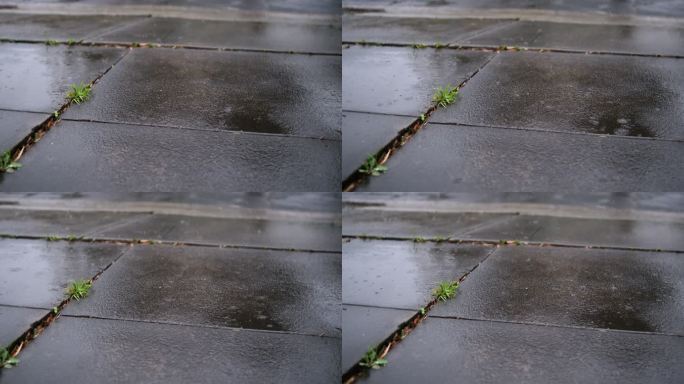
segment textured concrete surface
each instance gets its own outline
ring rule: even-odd
[[[432,97],[437,87],[455,86],[477,71],[493,54],[486,52],[462,52],[451,50],[419,49],[400,47],[374,47],[352,46],[343,50],[343,96],[342,106],[344,110],[362,112],[375,112],[404,115],[417,117],[433,105]]]
[[[622,332],[521,325],[516,324],[430,318],[407,337],[389,356],[390,362],[387,367],[370,373],[369,379],[360,382],[377,383],[414,383],[418,381],[443,382],[472,382],[507,383],[512,381],[530,383],[566,383],[587,382],[616,383],[641,383],[645,382],[676,383],[684,379],[684,370],[679,362],[684,356],[684,343],[677,337]]]
[[[344,263],[342,272],[344,277],[342,299],[345,304],[352,304],[417,310],[425,305],[432,299],[431,292],[440,282],[457,280],[471,270],[495,249],[489,247],[466,245],[426,243],[417,243],[405,241],[352,240],[343,244]]]
[[[374,154],[396,137],[400,130],[408,127],[416,118],[411,117],[388,115],[362,113],[348,112],[343,112],[342,129],[342,178],[344,179],[350,175],[364,163],[368,156]]]
[[[165,18],[150,18],[142,22],[134,24],[99,36],[93,40],[105,42],[129,42],[185,45],[194,46],[228,48],[307,52],[339,54],[341,30],[340,26],[296,23],[218,21]]]
[[[0,305],[0,323],[3,327],[0,327],[0,347],[6,347],[27,330],[30,328],[31,324],[43,317],[47,311],[38,309],[6,306]]]
[[[229,132],[93,123],[63,121],[21,158],[23,166],[20,172],[2,176],[1,190],[8,191],[46,190],[53,191],[194,191],[198,192],[233,191],[339,191],[340,145],[338,141],[276,136],[240,134]]]
[[[400,310],[384,308],[349,305],[344,304],[342,310],[342,372],[346,371],[356,364],[366,352],[368,348],[376,345],[388,337],[399,325],[411,318],[417,312],[413,311]]]
[[[0,153],[4,153],[6,151],[11,149],[28,135],[31,133],[33,128],[41,124],[48,116],[45,114],[18,112],[4,110],[0,110]]]
[[[333,382],[339,380],[339,339],[259,332],[245,330],[241,331],[203,327],[93,319],[73,318],[62,316],[22,353],[20,365],[2,373],[3,383],[47,382],[51,381],[77,383],[95,382],[100,383],[121,383],[140,382],[153,383],[222,382],[259,383],[272,382],[291,383],[314,382]]]
[[[547,190],[573,192],[630,191],[652,191],[677,190],[684,185],[680,164],[684,161],[681,142],[653,140],[641,140],[573,134],[433,124],[421,129],[410,142],[394,154],[387,163],[388,171],[381,176],[372,178],[358,187],[357,191],[379,192],[384,191],[441,191],[445,192],[468,191],[516,191]]]
[[[77,16],[63,15],[2,14],[1,14],[0,15],[0,39],[44,41],[51,40],[66,41],[70,39],[76,41],[85,40],[113,29],[127,25],[143,18],[137,17],[94,15],[81,15]]]
[[[66,297],[65,290],[72,281],[92,278],[120,256],[127,248],[110,244],[94,244],[25,240],[0,239],[0,260],[0,285],[0,304],[44,308],[49,309],[58,304]]]
[[[543,129],[549,130],[684,140],[684,108],[679,101],[684,95],[684,70],[679,59],[632,57],[554,53],[520,52],[505,52],[499,54],[463,88],[456,103],[451,107],[438,110],[429,121],[490,126]]]
[[[44,112],[51,113],[66,103],[66,96],[71,84],[89,83],[110,67],[125,54],[125,50],[112,48],[50,46],[31,44],[0,43],[0,108],[34,112]],[[98,93],[94,89],[93,94]]]
[[[141,216],[145,216],[145,213],[99,212],[86,212],[55,210],[46,209],[37,211],[6,208],[0,209],[0,234],[19,236],[36,236],[40,237],[55,236],[65,237],[70,236],[80,237],[89,235],[97,231],[112,225],[134,220]]]

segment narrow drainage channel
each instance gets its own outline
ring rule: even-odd
[[[406,128],[402,129],[395,138],[373,155],[378,165],[384,166],[392,155],[411,140],[420,130],[428,124],[430,116],[441,104],[436,103],[423,113]],[[362,171],[363,165],[342,182],[342,192],[352,192],[360,185],[368,180],[372,175]],[[492,55],[475,71],[458,85],[454,88],[457,94],[467,83],[471,79],[479,73],[496,55]],[[498,49],[494,51],[498,54]]]
[[[72,99],[68,99],[63,105],[38,126],[34,127],[30,133],[10,150],[9,151],[11,161],[15,163],[35,144],[40,141],[45,134],[49,131],[60,121],[63,114],[75,101]],[[100,74],[93,80],[86,85],[91,91],[96,83],[130,53],[130,50],[126,52],[109,67],[105,71]]]
[[[70,294],[68,297],[64,299],[56,306],[51,309],[47,314],[37,321],[31,324],[30,328],[13,341],[6,349],[9,353],[9,356],[16,359],[19,354],[34,340],[40,336],[44,330],[54,322],[60,315],[65,306],[67,306],[73,299]],[[96,273],[93,277],[85,281],[89,285],[88,292],[92,287],[92,286],[97,279],[118,260],[130,250],[124,250],[122,253],[100,271]],[[87,292],[86,295],[81,299],[87,298]],[[18,360],[14,365],[21,362]]]
[[[384,359],[394,347],[404,339],[424,321],[432,309],[440,300],[436,297],[431,300],[423,307],[416,312],[409,320],[400,324],[394,332],[374,348],[376,354],[378,359]],[[363,357],[351,368],[342,375],[342,384],[351,384],[362,378],[367,376],[372,369],[365,367],[361,365]],[[476,269],[490,257],[498,248],[498,245],[490,252],[476,265],[457,280],[453,281],[459,285]]]

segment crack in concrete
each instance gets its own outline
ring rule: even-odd
[[[375,347],[379,359],[384,359],[394,347],[404,339],[428,317],[431,310],[438,302],[438,298],[432,298],[425,306],[420,309],[408,320],[400,324],[395,331]],[[347,384],[351,384],[355,382],[360,378],[368,374],[369,370],[360,365],[361,359],[346,372],[342,375],[342,383]],[[460,285],[467,277],[490,257],[499,248],[495,248],[490,252],[472,268],[459,278],[453,281]]]
[[[386,164],[390,157],[397,151],[406,144],[425,126],[429,123],[429,119],[431,115],[439,106],[436,102],[426,111],[417,118],[407,127],[403,129],[387,144],[374,154],[378,164],[382,165]],[[360,172],[361,165],[357,170],[344,180],[342,186],[343,192],[352,192],[362,183],[373,176]],[[470,79],[477,75],[485,66],[491,62],[496,55],[492,55],[475,71],[471,74],[456,87],[457,92],[464,87]]]

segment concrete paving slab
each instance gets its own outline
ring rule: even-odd
[[[537,383],[568,383],[589,382],[612,383],[672,383],[681,381],[684,377],[684,369],[679,362],[684,356],[684,344],[680,337],[674,337],[624,332],[609,332],[593,330],[549,327],[489,322],[439,319],[431,318],[424,322],[404,340],[388,355],[389,363],[387,367],[371,372],[368,380],[360,381],[371,383],[412,383],[419,382],[444,383],[457,382],[480,383],[507,383],[514,382]]]
[[[132,238],[223,245],[236,245],[324,251],[341,251],[340,238],[341,229],[339,223],[327,222],[312,222],[285,220],[260,220],[196,217],[176,215],[166,215],[156,214],[147,216],[139,220],[126,222],[119,225],[110,226],[102,230],[94,231],[93,236],[105,238],[128,239]]]
[[[15,340],[21,336],[24,332],[30,329],[32,324],[40,319],[47,314],[47,310],[42,310],[30,308],[12,307],[4,306],[0,305],[0,324],[3,324],[0,328],[0,347],[7,347]]]
[[[399,131],[409,126],[416,119],[411,117],[348,112],[343,111],[342,130],[342,177],[345,178],[349,176],[361,166],[369,155],[374,154],[395,138]]]
[[[126,51],[122,49],[94,47],[82,47],[50,46],[31,44],[0,43],[0,108],[24,111],[51,113],[66,102],[65,98],[71,84],[87,83],[93,80],[117,61]],[[94,89],[93,96],[99,92]]]
[[[381,342],[396,330],[398,326],[412,317],[417,312],[383,308],[348,305],[343,305],[342,312],[342,371],[345,372],[357,363],[366,352],[370,346],[374,346]]]
[[[439,237],[446,238],[462,234],[483,225],[513,216],[509,214],[485,213],[457,213],[390,211],[366,209],[343,209],[343,235],[354,236],[397,237],[412,239],[419,237]]]
[[[64,314],[132,320],[155,321],[200,325],[270,330],[340,337],[341,269],[340,254],[326,254],[197,247],[145,246],[134,248],[120,259],[99,278],[88,299],[69,305]]]
[[[53,236],[58,236],[62,237],[73,236],[77,237],[88,236],[92,233],[103,230],[107,227],[148,215],[144,213],[102,212],[85,212],[54,210],[30,210],[3,208],[0,212],[0,234],[19,236],[38,236],[42,237]]]
[[[144,18],[140,17],[94,15],[81,15],[77,16],[65,15],[37,15],[13,14],[14,18],[6,17],[0,25],[0,38],[16,40],[54,40],[65,41],[69,39],[79,41],[104,32],[116,27],[125,25]]]
[[[482,264],[463,282],[455,299],[437,306],[430,312],[431,316],[457,316],[469,318],[636,331],[684,335],[684,283],[681,278],[684,272],[684,258],[679,254],[667,253],[575,248],[535,247],[520,246],[500,248]]]
[[[245,383],[331,383],[340,379],[340,339],[263,332],[239,331],[213,328],[94,319],[70,318],[62,315],[22,352],[20,365],[2,372],[3,383],[49,382],[72,383],[130,383],[134,382],[157,383],[214,383],[218,382]]]
[[[10,150],[17,144],[32,132],[33,128],[39,125],[49,117],[45,114],[20,112],[0,110],[0,153]]]
[[[428,18],[398,18],[345,14],[343,18],[343,42],[369,42],[399,44],[448,44],[464,38],[480,31],[509,21],[489,19],[460,19],[456,20]]]
[[[65,297],[65,290],[71,281],[91,278],[122,254],[127,248],[110,244],[99,244],[56,242],[50,242],[39,240],[20,240],[0,239],[0,277],[0,304],[20,306],[26,306],[50,309],[61,302]]]
[[[340,139],[341,114],[340,109],[341,91],[340,87],[341,59],[337,56],[316,56],[267,53],[161,49],[136,49],[101,80],[89,102],[71,107],[63,116],[68,119],[82,119],[106,122],[145,124],[180,127],[252,132],[334,139]]]
[[[253,22],[195,20],[168,18],[150,18],[145,21],[98,36],[94,41],[115,42],[138,42],[226,48],[306,52],[339,54],[341,42],[341,29],[339,25],[322,25],[299,23]]]
[[[684,48],[681,43],[684,38],[684,29],[680,28],[655,27],[649,26],[603,25],[559,23],[528,21],[522,21],[460,41],[465,44],[496,46],[500,45],[535,48],[559,49],[638,54],[665,55],[684,55]]]
[[[431,121],[437,122],[506,127],[528,128],[613,135],[684,140],[684,106],[680,101],[684,96],[684,67],[679,59],[560,53],[516,52],[504,52],[499,54],[460,91],[456,103],[448,108],[441,109],[432,115]]]
[[[490,247],[444,243],[414,243],[410,241],[376,241],[353,240],[343,244],[343,268],[342,273],[344,277],[342,301],[346,304],[354,304],[417,310],[427,304],[432,299],[431,292],[440,282],[457,280],[472,269],[494,249]]]
[[[455,86],[467,78],[479,68],[491,57],[493,53],[472,51],[462,52],[445,49],[420,49],[393,47],[376,47],[353,46],[343,50],[343,109],[360,112],[373,112],[405,115],[417,117],[432,105],[432,96],[437,88],[449,85]]]
[[[394,154],[387,163],[388,171],[381,176],[372,178],[358,187],[355,191],[417,191],[446,192],[560,190],[567,192],[646,191],[680,190],[684,184],[680,165],[684,160],[683,143],[653,140],[641,140],[520,130],[433,124],[423,128],[409,143]]]
[[[189,191],[200,192],[233,191],[340,191],[340,143],[336,141],[266,135],[239,134],[226,132],[63,121],[22,157],[23,168],[18,172],[2,175],[0,189],[7,191],[35,191],[39,190],[62,191]]]

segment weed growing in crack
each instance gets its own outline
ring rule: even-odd
[[[424,316],[426,314],[426,310],[425,307],[421,307],[419,310],[419,313],[422,315],[420,316]]]
[[[423,123],[424,123],[426,119],[426,115],[423,113],[424,114],[420,114],[419,118],[422,124]]]
[[[45,44],[49,46],[54,46],[58,45],[58,42],[56,40],[52,39],[48,39]]]
[[[378,176],[386,171],[387,171],[387,167],[379,164],[374,156],[370,155],[366,160],[359,170],[359,172],[373,176]]]
[[[423,49],[427,47],[427,45],[425,44],[419,43],[417,43],[413,45],[413,48],[418,49]]]
[[[82,41],[81,39],[81,41],[77,41],[74,39],[71,38],[67,40],[67,44],[70,46],[76,45],[78,43]]]
[[[436,104],[444,108],[445,108],[454,102],[458,93],[458,89],[456,87],[452,87],[450,84],[445,87],[439,87],[433,96],[432,101],[438,103]]]
[[[81,240],[85,237],[81,236],[78,237],[74,235],[68,235],[66,238],[67,241],[71,242],[79,240]]]
[[[47,241],[59,241],[61,238],[59,236],[55,235],[48,235],[47,237]]]
[[[67,289],[67,293],[70,299],[74,299],[78,301],[83,298],[84,298],[88,295],[89,291],[92,286],[92,282],[87,280],[78,280],[71,283],[71,284]]]
[[[137,48],[141,47],[141,44],[137,42],[134,42],[130,45],[133,47]]]
[[[459,286],[459,282],[441,282],[433,291],[433,296],[439,301],[445,301],[454,297],[457,290]]]
[[[446,47],[446,45],[441,43],[442,42],[436,42],[434,46],[434,48],[438,49],[442,49],[442,48]]]
[[[13,161],[10,151],[5,151],[0,158],[0,172],[12,173],[23,166],[20,163]]]
[[[4,347],[0,347],[0,368],[12,368],[12,367],[17,365],[19,361],[16,357],[11,356],[10,352],[5,348]]]
[[[425,238],[421,237],[417,237],[412,240],[416,243],[425,243],[427,240]]]
[[[80,83],[82,84],[71,84],[71,89],[67,95],[67,99],[77,104],[80,104],[86,101],[90,98],[91,90],[91,84],[86,84]]]
[[[361,360],[359,364],[360,366],[373,369],[378,369],[386,365],[389,362],[385,359],[380,359],[376,350],[372,347],[370,347]]]
[[[56,315],[57,314],[59,313],[59,308],[57,307],[53,307],[52,309],[52,313]]]

